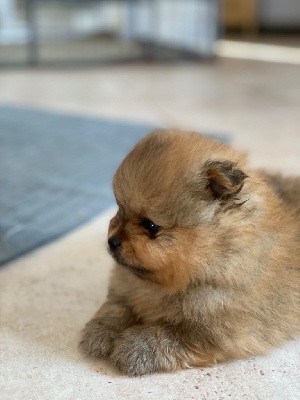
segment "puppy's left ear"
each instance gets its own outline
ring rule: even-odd
[[[215,198],[224,198],[229,197],[239,192],[242,188],[244,184],[244,181],[247,176],[244,172],[237,167],[235,163],[226,160],[224,161],[206,161],[205,166],[206,173],[208,180],[208,187],[212,193]]]

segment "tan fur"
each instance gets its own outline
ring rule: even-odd
[[[300,297],[299,293],[300,259],[300,178],[285,178],[249,168],[245,156],[225,145],[199,135],[177,131],[157,131],[145,137],[125,158],[114,176],[114,191],[120,209],[111,222],[108,236],[118,238],[122,244],[113,255],[117,262],[112,277],[107,301],[85,328],[81,345],[85,351],[96,356],[108,357],[124,372],[133,376],[158,371],[171,371],[182,368],[210,365],[216,362],[266,353],[273,347],[296,336],[300,329]],[[152,237],[140,223],[145,217],[162,228]]]

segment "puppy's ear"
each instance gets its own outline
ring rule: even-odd
[[[239,192],[242,188],[244,184],[244,181],[247,176],[243,171],[237,168],[236,164],[230,161],[207,161],[205,164],[205,168],[208,180],[208,187],[212,193],[215,198],[225,198],[235,194]]]

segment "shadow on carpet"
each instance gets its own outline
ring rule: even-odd
[[[138,140],[155,127],[149,125],[105,119],[68,115],[14,106],[0,106],[0,265],[5,263],[58,237],[92,218],[105,209],[115,204],[111,184],[114,171],[125,155]],[[218,139],[226,141],[226,135],[211,135]]]

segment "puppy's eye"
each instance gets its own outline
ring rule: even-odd
[[[141,226],[147,230],[151,235],[153,235],[157,234],[160,229],[160,227],[147,218],[143,218],[140,222],[140,226]]]

